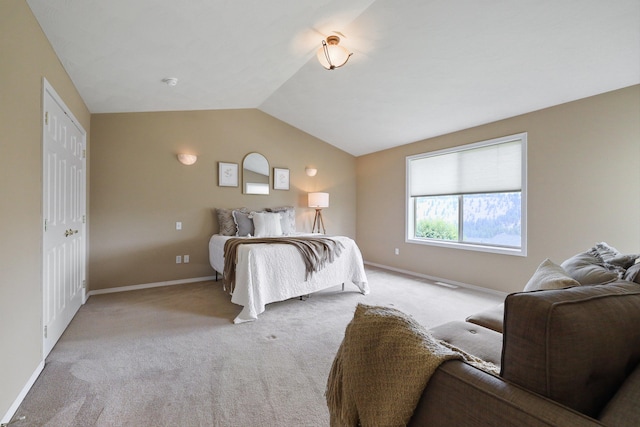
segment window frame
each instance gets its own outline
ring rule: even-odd
[[[405,242],[407,243],[466,250],[520,256],[527,256],[527,250],[527,132],[516,134],[434,151],[422,153],[406,157],[405,172],[406,179],[405,188],[406,209],[405,214]],[[517,140],[521,141],[521,187],[520,191],[521,201],[521,246],[517,248],[491,245],[479,243],[473,243],[457,241],[448,241],[436,239],[420,238],[415,237],[416,214],[415,197],[411,196],[411,162],[415,160],[489,146],[509,143]],[[459,209],[460,230],[464,228],[461,216],[463,211]],[[457,194],[457,196],[462,196],[469,193]],[[459,239],[463,236],[459,235]]]

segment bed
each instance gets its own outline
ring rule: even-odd
[[[363,295],[370,293],[360,250],[353,240],[344,236],[331,236],[343,246],[340,256],[320,270],[306,278],[306,271],[302,257],[295,247],[287,244],[242,244],[238,248],[235,276],[235,286],[232,293],[231,301],[243,307],[239,315],[234,319],[234,323],[254,321],[264,311],[267,304],[305,295],[339,285],[355,284]],[[224,270],[224,242],[233,237],[216,234],[209,239],[209,262],[216,272],[222,274]],[[295,233],[300,236],[308,236],[311,234]]]

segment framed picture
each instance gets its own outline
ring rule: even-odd
[[[219,172],[219,180],[218,185],[221,186],[238,187],[238,163],[234,163],[218,162]]]
[[[274,177],[273,186],[274,190],[290,190],[290,173],[289,169],[279,168],[274,168]]]

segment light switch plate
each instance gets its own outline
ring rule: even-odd
[[[182,222],[176,222],[176,230],[181,230],[182,228]]]

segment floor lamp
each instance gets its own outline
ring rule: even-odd
[[[308,193],[308,207],[316,209],[312,230],[313,234],[314,232],[320,233],[320,227],[322,227],[322,234],[326,234],[326,232],[321,212],[323,208],[329,207],[329,193],[315,192],[317,193]],[[316,229],[316,224],[317,226],[317,232]]]

